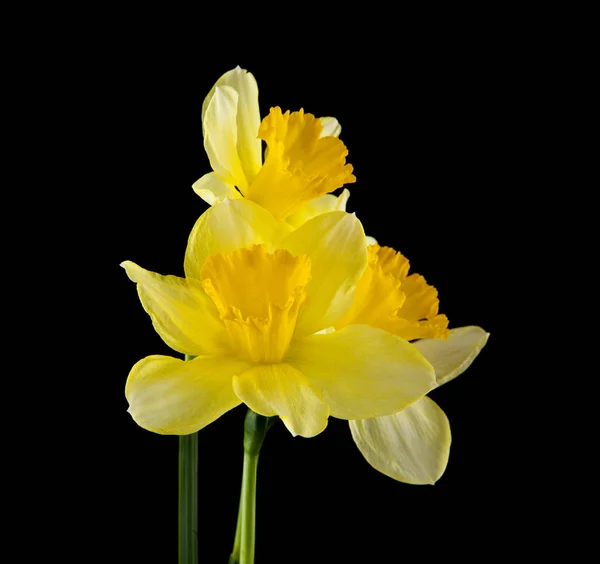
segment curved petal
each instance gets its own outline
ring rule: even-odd
[[[284,361],[302,372],[313,386],[321,391],[324,400],[330,407],[332,416],[344,419],[362,419],[394,414],[428,393],[435,385],[435,377],[433,369],[427,360],[408,342],[383,330],[363,325],[354,325],[332,333],[315,335],[293,342]]]
[[[290,215],[286,218],[286,222],[295,227],[298,227],[314,217],[321,214],[333,211],[346,211],[346,206],[350,193],[348,189],[344,189],[341,194],[337,197],[331,194],[327,194],[311,201],[304,205],[296,212]]]
[[[267,211],[259,205],[245,199],[226,200],[208,210],[197,220],[190,234],[186,251],[184,266],[186,277],[199,280],[202,267],[207,257],[216,253],[230,252],[238,248],[246,248],[256,244],[266,244],[270,249],[289,232],[293,229],[283,222],[278,221]]]
[[[341,130],[341,126],[336,118],[332,117],[321,117],[319,119],[323,128],[321,135],[321,137],[331,136],[335,137],[339,137]]]
[[[213,169],[225,182],[235,185],[243,192],[247,187],[248,183],[242,167],[237,148],[238,136],[236,119],[238,108],[238,94],[234,89],[228,86],[217,86],[206,110],[203,123],[204,127],[204,146]]]
[[[228,184],[215,173],[211,172],[203,176],[192,185],[194,192],[210,205],[222,202],[226,199],[233,199],[242,198],[242,195],[235,188],[232,184]]]
[[[365,237],[361,224],[353,214],[337,211],[319,215],[305,223],[293,232],[281,243],[281,247],[287,249],[294,255],[305,254],[311,258],[311,280],[306,288],[308,297],[307,304],[300,310],[296,330],[296,336],[309,335],[325,328],[334,326],[351,305],[354,290],[367,265],[367,255]]]
[[[322,400],[319,394],[310,385],[307,380],[299,371],[288,365],[282,364],[255,366],[240,376],[234,378],[233,387],[238,397],[255,412],[265,416],[279,415],[287,428],[295,436],[312,437],[322,432],[326,427],[329,414],[329,408]]]
[[[126,261],[121,264],[131,280],[137,283],[137,290],[144,309],[150,316],[155,329],[168,346],[181,353],[195,356],[216,354],[227,350],[228,340],[224,324],[220,320],[216,306],[203,290],[200,283],[175,276],[165,276],[145,270],[131,261]]]
[[[451,437],[449,421],[441,408],[428,397],[424,397],[396,414],[378,418],[349,421],[352,436],[358,448],[370,465],[380,472],[396,480],[406,483],[418,485],[435,483],[445,471],[449,456]]]
[[[475,326],[467,326],[450,330],[448,340],[430,339],[423,339],[412,343],[434,367],[438,386],[446,383],[455,378],[466,370],[478,355],[487,342],[489,334],[479,327]]]
[[[203,104],[202,111],[203,131],[205,131],[205,113],[218,85],[232,87],[238,95],[238,99],[236,119],[237,129],[237,151],[247,180],[250,184],[262,166],[261,142],[258,136],[258,130],[261,122],[258,99],[258,87],[254,75],[238,66],[220,77],[207,96]]]
[[[377,244],[377,240],[374,238],[370,236],[366,236],[367,245],[373,245]]]
[[[165,356],[156,355],[145,358],[135,364],[129,375],[126,386],[126,397],[130,405],[128,410],[138,425],[154,433],[184,435],[196,432],[241,403],[233,391],[232,380],[235,375],[243,373],[250,366],[245,362],[237,359],[224,357],[199,357],[191,361],[185,361]]]

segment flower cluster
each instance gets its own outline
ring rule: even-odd
[[[485,344],[489,334],[475,326],[448,330],[448,318],[438,312],[438,293],[420,274],[409,274],[409,262],[403,255],[366,237],[358,217],[345,211],[349,193],[345,187],[338,197],[331,193],[355,181],[337,119],[273,108],[261,122],[256,81],[252,74],[238,67],[221,76],[202,105],[203,142],[213,170],[194,183],[193,190],[212,207],[200,216],[190,234],[184,261],[185,277],[156,275],[127,260],[121,265],[136,284],[140,300],[160,336],[174,351],[194,357],[191,361],[156,355],[143,358],[132,368],[125,387],[130,413],[138,425],[155,433],[183,435],[196,432],[241,403],[263,416],[279,416],[291,434],[310,438],[324,431],[330,416],[348,420],[354,442],[371,465],[392,478],[412,484],[434,483],[447,465],[451,431],[445,414],[426,394],[464,372]]]

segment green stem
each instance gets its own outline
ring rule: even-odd
[[[229,560],[229,564],[254,564],[255,542],[256,487],[258,459],[261,447],[268,429],[274,422],[274,418],[268,418],[257,414],[249,409],[245,419],[244,430],[244,455],[242,485],[237,526],[233,550]]]
[[[240,553],[241,543],[242,521],[242,510],[243,488],[243,480],[242,482],[242,487],[238,512],[238,516],[235,535],[233,548],[232,553],[229,560],[229,564],[239,564]]]
[[[254,455],[245,452],[243,467],[243,474],[241,507],[242,521],[240,548],[240,564],[254,564],[255,544],[256,481],[257,477],[258,454]]]
[[[198,441],[198,432],[190,435],[180,436],[179,441],[179,531],[178,538],[179,564],[198,564]],[[195,357],[186,355],[186,360],[191,360]]]

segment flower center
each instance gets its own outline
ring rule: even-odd
[[[323,130],[321,122],[311,114],[305,114],[303,110],[291,113],[287,110],[284,115],[279,107],[274,107],[260,125],[258,137],[266,141],[268,148],[268,152],[264,165],[252,183],[244,193],[247,198],[256,202],[267,209],[278,219],[284,219],[305,203],[356,180],[352,173],[353,167],[346,163],[347,149],[341,140],[332,136],[321,137]]]
[[[448,318],[444,315],[438,315],[439,303],[437,290],[426,282],[420,274],[408,274],[410,265],[407,259],[393,249],[371,244],[368,248],[368,266],[357,287],[354,300],[350,309],[338,325],[338,329],[344,326],[354,324],[366,324],[386,330],[408,340],[424,338],[448,338]]]
[[[281,361],[288,348],[294,332],[299,309],[306,299],[305,287],[310,279],[310,260],[307,255],[293,256],[288,250],[278,250],[268,254],[266,245],[257,245],[246,249],[238,249],[230,253],[221,253],[210,256],[206,261],[200,274],[204,289],[216,305],[226,329],[236,348],[244,358],[257,363],[276,363]]]

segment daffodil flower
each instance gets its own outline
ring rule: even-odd
[[[348,420],[392,415],[420,399],[435,386],[435,370],[414,345],[386,330],[364,324],[351,324],[329,333],[325,330],[342,322],[353,301],[355,289],[367,265],[367,250],[363,228],[355,216],[339,211],[320,214],[295,229],[274,217],[266,209],[247,199],[231,199],[213,206],[199,218],[190,235],[184,262],[185,278],[155,274],[129,262],[122,263],[130,278],[136,283],[141,301],[162,339],[174,350],[197,358],[187,362],[166,356],[150,356],[135,364],[125,387],[131,415],[140,426],[161,434],[188,434],[196,432],[242,402],[263,416],[279,416],[293,435],[312,437],[325,429],[329,415]]]
[[[202,123],[205,148],[213,170],[194,183],[193,190],[211,206],[228,199],[246,198],[261,205],[277,218],[286,221],[296,227],[318,214],[333,211],[344,211],[350,193],[345,189],[339,197],[328,194],[345,184],[355,182],[352,166],[346,163],[347,149],[338,137],[342,129],[335,117],[318,118],[303,111],[282,113],[279,107],[271,108],[269,115],[261,123],[258,99],[258,86],[252,74],[237,67],[222,76],[207,95],[202,108]],[[267,155],[263,165],[261,139],[267,143]]]
[[[439,303],[437,291],[418,274],[409,274],[409,262],[404,256],[390,248],[375,244],[368,247],[368,266],[357,286],[353,303],[336,325],[336,330],[350,327],[354,324],[370,325],[390,332],[408,341],[416,340],[413,344],[434,367],[437,387],[451,380],[466,370],[487,342],[489,334],[479,327],[471,326],[448,330],[448,318],[438,313]],[[427,397],[423,397],[394,415],[349,421],[353,439],[366,460],[379,471],[397,480],[412,484],[432,484],[440,478],[447,465],[451,441],[450,426],[446,415],[434,401]]]

